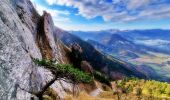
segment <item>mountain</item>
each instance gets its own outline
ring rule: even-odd
[[[142,78],[146,77],[129,64],[120,60],[111,58],[111,57],[104,54],[95,49],[92,45],[69,33],[54,26],[54,24],[51,16],[48,12],[44,11],[42,16],[39,15],[32,4],[29,0],[1,0],[0,5],[0,82],[0,92],[1,100],[35,100],[41,96],[45,91],[47,92],[45,96],[54,95],[63,100],[65,96],[68,95],[68,92],[74,94],[74,89],[75,85],[70,82],[66,82],[61,79],[56,81],[54,75],[54,64],[66,64],[81,65],[76,67],[82,70],[77,72],[72,75],[78,75],[76,74],[85,75],[81,73],[88,71],[92,73],[92,70],[105,74],[113,80],[121,79],[125,77],[132,76]],[[91,84],[85,84],[81,83],[76,86],[81,90],[90,92],[94,90],[102,90],[102,82],[98,82],[98,80],[94,80],[93,84],[97,83],[101,85],[100,87],[95,86]],[[68,70],[73,72],[78,69],[73,68]],[[40,60],[41,66],[35,62]],[[102,75],[98,73],[98,77],[102,77]],[[68,81],[72,78],[68,78],[66,80]],[[50,68],[53,64],[53,69]],[[48,87],[49,91],[46,91]],[[79,91],[78,89],[75,91]]]
[[[131,66],[124,62],[114,59],[111,58],[106,55],[103,54],[95,49],[93,46],[77,37],[77,36],[71,34],[58,28],[56,28],[57,33],[55,37],[59,37],[62,41],[62,42],[68,46],[72,45],[70,44],[78,43],[81,47],[83,51],[82,55],[82,59],[88,61],[95,69],[103,72],[107,74],[113,78],[113,79],[117,78],[121,78],[123,76],[131,76],[146,77],[143,75],[138,71]]]
[[[143,39],[154,39],[169,40],[170,38],[170,30],[157,29],[139,30],[116,30],[112,29],[110,30],[94,31],[89,31],[85,32],[81,31],[72,31],[69,33],[75,34],[75,35],[87,40],[87,39],[91,39],[97,37],[97,41],[98,39],[102,39],[104,37],[110,38],[108,37],[111,36],[113,34],[119,34],[125,38],[132,41],[132,40]],[[92,33],[94,34],[91,34]],[[86,38],[83,38],[84,37]]]
[[[82,32],[77,36],[79,36],[83,39],[83,36],[88,35],[84,39],[85,40],[92,45],[97,49],[103,53],[106,54],[111,55],[114,59],[115,57],[117,58],[133,65],[136,66],[135,68],[140,71],[147,76],[156,80],[166,81],[170,81],[169,65],[168,63],[170,55],[169,44],[168,37],[170,31],[168,30],[137,30],[131,31],[133,30],[127,31],[129,30],[124,31],[110,30],[105,30],[107,31],[102,31],[98,32],[98,34],[91,32],[91,36],[89,32],[84,32],[82,37]],[[102,37],[102,32],[106,33],[108,33],[103,36]],[[76,33],[72,32],[72,34],[78,34],[76,31]],[[96,34],[95,35],[95,37],[93,37],[94,35],[92,34]],[[166,34],[165,36],[161,34]],[[155,39],[159,39],[160,40],[155,40]],[[96,35],[100,35],[98,36],[96,36]],[[153,45],[148,45],[151,44]]]
[[[106,47],[104,51],[107,53],[116,55],[116,53],[119,57],[118,58],[124,57],[122,59],[126,57],[132,57],[133,59],[134,57],[138,58],[137,54],[138,56],[138,54],[147,55],[151,55],[146,51],[155,52],[170,54],[169,53],[167,50],[158,49],[147,46],[146,45],[138,44],[125,38],[119,34],[112,34],[111,36],[109,35],[110,38],[106,40],[99,40],[101,41],[97,43],[97,41],[93,40],[87,40],[89,43],[94,44],[95,44],[95,43],[99,45],[99,43],[101,47],[102,45],[103,50],[105,46]],[[128,55],[126,56],[126,54],[131,54],[128,56]],[[95,47],[97,46],[95,45],[94,45]]]
[[[112,43],[110,47],[107,43],[107,45],[96,42],[98,41],[90,40],[86,41],[91,44],[96,48],[102,52],[107,54],[111,54],[112,56],[112,53],[115,57],[120,58],[124,58],[125,60],[125,57],[135,58],[139,58],[137,57],[139,56],[132,51],[135,51],[136,48],[133,49],[134,46],[129,45],[125,44],[129,42],[123,43],[125,42],[118,41],[117,43],[113,44]],[[127,48],[130,49],[132,50],[127,50]],[[145,53],[144,51],[143,53]]]
[[[170,35],[170,30],[152,29],[154,30],[134,30],[122,32],[121,33],[122,36],[127,38],[128,39],[133,40],[135,43],[149,46],[153,48],[159,49],[163,49],[169,51],[170,49],[169,50],[170,41],[169,43],[170,37],[169,39]],[[130,35],[127,35],[128,34]]]
[[[166,30],[156,29],[151,29],[149,30],[130,30],[122,31],[121,33],[122,35],[128,37],[126,38],[130,38],[135,40],[136,39],[150,39],[148,38],[153,39],[154,39],[169,40],[170,38],[169,39],[170,34],[170,30]]]
[[[108,30],[96,31],[92,32],[94,31],[89,32],[73,31],[71,33],[82,38],[82,39],[86,40],[91,39],[89,40],[94,40],[98,42],[102,41],[109,40],[112,34],[118,34],[122,36],[124,38],[130,41],[132,41],[137,44],[148,45],[146,46],[151,46],[152,48],[161,49],[167,50],[167,52],[170,51],[169,46],[170,42],[169,44],[170,37],[169,39],[170,35],[170,30],[153,29],[149,29],[151,30]],[[92,33],[94,34],[91,34]]]
[[[81,31],[70,31],[70,33],[75,35],[81,38],[82,39],[88,40],[89,39],[94,40],[92,39],[97,39],[97,41],[100,41],[102,39],[103,41],[105,37],[107,39],[110,35],[111,37],[111,35],[110,31],[89,31],[85,32]],[[116,30],[115,32],[117,32]],[[113,33],[113,32],[112,31],[112,33]],[[94,34],[91,34],[92,33]]]

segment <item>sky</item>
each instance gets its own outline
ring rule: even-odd
[[[170,0],[31,0],[39,13],[40,14],[42,14],[43,10],[45,10],[50,13],[56,26],[62,29],[69,31],[95,31],[111,29],[129,30],[138,29],[170,29]]]

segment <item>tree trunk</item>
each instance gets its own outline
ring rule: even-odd
[[[35,95],[40,99],[38,100],[43,100],[43,95],[46,90],[57,80],[57,77],[54,77],[52,80],[47,83],[46,84],[42,89],[41,91],[36,94]]]
[[[41,95],[37,98],[39,98],[39,100],[43,100],[43,95]]]

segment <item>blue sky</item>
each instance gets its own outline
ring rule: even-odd
[[[40,14],[42,14],[43,10],[45,10],[50,13],[51,13],[54,22],[56,26],[61,28],[65,30],[69,30],[93,31],[109,29],[131,30],[134,29],[170,29],[170,0],[31,0]]]

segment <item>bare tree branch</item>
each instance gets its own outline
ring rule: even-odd
[[[41,98],[46,90],[59,78],[55,77],[53,79],[46,83],[46,84],[41,90],[41,91],[36,92],[27,90],[23,88],[18,85],[18,87],[22,90],[27,92],[31,94]]]

